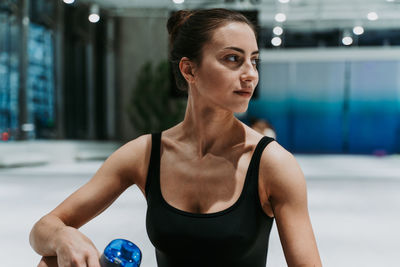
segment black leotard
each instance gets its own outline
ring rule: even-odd
[[[262,209],[258,193],[258,174],[260,158],[263,150],[274,139],[266,136],[261,139],[257,145],[250,161],[241,195],[233,205],[226,209],[218,212],[202,214],[183,211],[168,204],[161,194],[160,181],[160,153],[161,133],[152,134],[152,149],[145,190],[148,205],[146,219],[146,228],[150,240],[155,247],[157,263],[159,267],[177,267],[182,266],[189,267],[200,266],[205,267],[216,266],[220,267],[227,266],[232,267],[236,266],[265,267],[268,248],[269,235],[274,219],[266,215]]]

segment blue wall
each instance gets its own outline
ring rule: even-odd
[[[53,127],[55,118],[54,104],[54,58],[52,30],[38,24],[30,23],[28,33],[28,55],[29,59],[28,70],[27,92],[28,100],[28,121],[35,124],[35,130],[34,135],[38,138],[45,137],[49,137]],[[0,13],[0,135],[7,132],[10,136],[9,139],[13,140],[18,129],[19,97],[19,45],[20,41],[19,26],[15,17],[5,14]]]
[[[31,116],[30,120],[34,122],[35,126],[35,134],[36,138],[49,138],[54,127],[55,121],[55,105],[54,74],[54,59],[52,30],[46,28],[40,25],[31,23],[29,28],[28,51],[29,58],[28,75],[28,82],[27,89],[29,94],[28,103],[29,113]]]
[[[294,153],[346,153],[355,154],[400,153],[400,61],[339,61],[311,61],[303,60],[287,62],[265,62],[260,65],[259,97],[251,101],[247,115],[251,117],[257,117],[264,118],[271,122],[277,132],[277,141],[287,149]]]
[[[18,128],[18,99],[19,77],[19,35],[19,31],[16,17],[0,12],[0,136],[4,132],[11,133]]]

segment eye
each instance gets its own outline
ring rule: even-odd
[[[252,64],[256,66],[258,66],[260,61],[260,59],[259,58],[256,58],[252,59]]]
[[[226,60],[230,62],[238,62],[239,60],[238,61],[239,57],[236,55],[230,55],[226,57]]]

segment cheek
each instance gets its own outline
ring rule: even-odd
[[[220,66],[217,66],[213,65],[215,66],[209,66],[205,68],[201,76],[201,86],[205,89],[219,89],[218,91],[222,93],[225,92],[227,88],[232,89],[233,86],[235,82],[236,75],[234,71],[228,70],[227,69]]]

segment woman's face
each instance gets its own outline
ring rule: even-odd
[[[210,41],[203,47],[201,64],[196,68],[194,76],[194,83],[191,89],[197,90],[198,94],[208,101],[233,112],[246,112],[249,101],[258,82],[258,72],[256,66],[259,56],[257,42],[253,31],[250,26],[244,23],[233,22],[225,25],[215,30]]]

